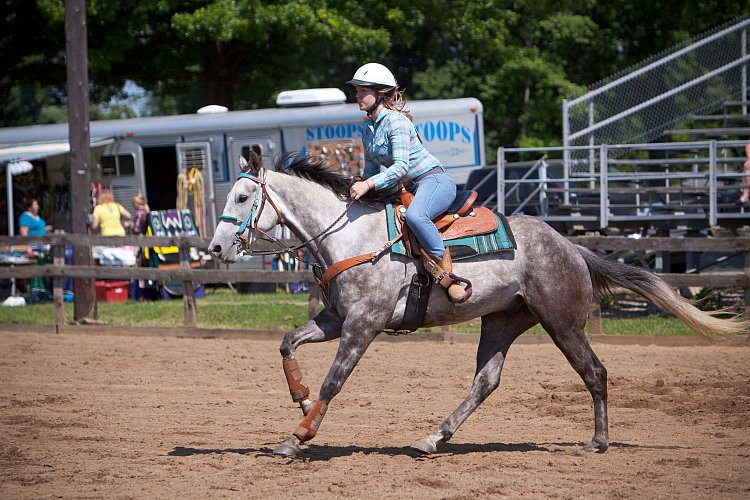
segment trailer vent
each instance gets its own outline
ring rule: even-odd
[[[202,170],[208,170],[211,161],[210,154],[210,143],[206,142],[188,143],[177,144],[178,164],[179,170],[190,170],[194,168]]]

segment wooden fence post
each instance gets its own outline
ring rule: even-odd
[[[312,319],[319,314],[320,306],[321,290],[315,281],[309,281],[309,292],[308,315],[308,319]]]
[[[451,325],[447,324],[449,325],[443,325],[441,328],[441,341],[446,342],[450,337],[451,339],[452,329]]]
[[[601,313],[601,309],[599,304],[597,302],[593,302],[591,305],[588,321],[590,329],[589,331],[589,335],[599,335],[603,333]]]
[[[88,234],[87,222],[89,213],[89,191],[91,179],[90,168],[89,87],[86,0],[65,0],[65,27],[68,110],[70,191],[72,232],[78,235]],[[95,279],[87,278],[74,279],[74,321],[80,322],[97,319],[97,308]],[[74,246],[74,264],[78,266],[92,266],[91,246],[87,245]]]
[[[193,280],[184,280],[183,285],[184,325],[190,327],[196,327],[196,307]],[[191,269],[190,252],[187,243],[181,243],[179,247],[179,255],[181,268]]]
[[[59,327],[65,324],[64,302],[63,291],[63,287],[64,277],[56,276],[52,278],[53,286],[53,304],[56,330],[59,331]],[[65,263],[65,245],[63,244],[52,246],[53,265],[62,267]],[[63,233],[59,230],[56,230],[55,233]]]
[[[744,287],[744,305],[745,319],[750,320],[750,251],[746,251],[745,255],[744,266],[745,275],[746,279]],[[746,341],[746,346],[750,346],[750,330]]]

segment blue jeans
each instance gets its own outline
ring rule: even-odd
[[[408,225],[422,246],[425,252],[442,259],[445,249],[442,239],[432,220],[447,210],[456,198],[456,185],[453,179],[448,173],[443,172],[429,175],[417,182],[414,198],[407,210],[406,219]]]

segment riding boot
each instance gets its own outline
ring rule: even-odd
[[[449,247],[446,247],[442,260],[433,255],[422,253],[423,258],[422,261],[427,270],[437,283],[446,288],[450,300],[455,303],[464,303],[472,294],[471,284],[468,280],[455,276],[452,272],[452,260]],[[464,282],[467,286],[465,288],[460,284]]]
[[[461,303],[466,301],[470,296],[472,292],[470,286],[465,289],[461,286],[452,273],[452,259],[450,249],[450,247],[446,247],[441,264],[441,267],[454,279],[449,287],[448,286],[447,292],[451,300],[456,303]]]

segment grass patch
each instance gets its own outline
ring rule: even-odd
[[[621,318],[607,318],[603,319],[603,333],[610,335],[658,336],[670,336],[695,335],[687,326],[675,317],[653,314],[649,316]],[[591,327],[587,324],[587,330]]]
[[[307,319],[309,298],[307,294],[268,293],[262,294],[236,294],[225,288],[208,288],[205,299],[196,299],[197,321],[199,327],[208,328],[290,330],[305,323]],[[158,327],[180,327],[183,322],[183,303],[180,299],[171,301],[104,303],[98,303],[98,318],[111,326]],[[603,333],[611,335],[665,336],[694,335],[685,325],[675,318],[656,315],[621,318],[602,318]],[[51,303],[20,307],[0,307],[0,324],[54,324],[54,313]],[[481,329],[481,321],[476,319],[450,327],[452,331],[478,334]],[[541,326],[536,325],[524,335],[547,335]],[[73,304],[65,303],[65,318],[70,322],[73,317]],[[419,330],[423,332],[441,332],[439,327]],[[589,324],[586,331],[590,332]]]
[[[670,336],[695,335],[692,331],[678,319],[655,314],[646,316],[621,318],[602,318],[602,329],[604,334],[611,335],[656,336]],[[471,321],[451,326],[453,332],[476,333],[481,333],[481,320],[477,319]],[[546,336],[547,332],[539,325],[536,325],[523,334],[535,336]],[[591,325],[587,323],[585,329],[587,333],[591,334]],[[438,332],[441,328],[433,328],[423,330]]]
[[[307,322],[308,294],[236,294],[226,289],[208,289],[205,298],[196,299],[197,326],[205,328],[250,329],[267,329],[290,330]],[[182,299],[167,301],[163,300],[139,302],[101,302],[97,304],[98,319],[111,326],[160,327],[182,327],[184,313]],[[0,307],[0,324],[54,324],[54,311],[51,303],[14,307]],[[64,306],[66,321],[71,322],[74,316],[73,304],[67,302]]]

